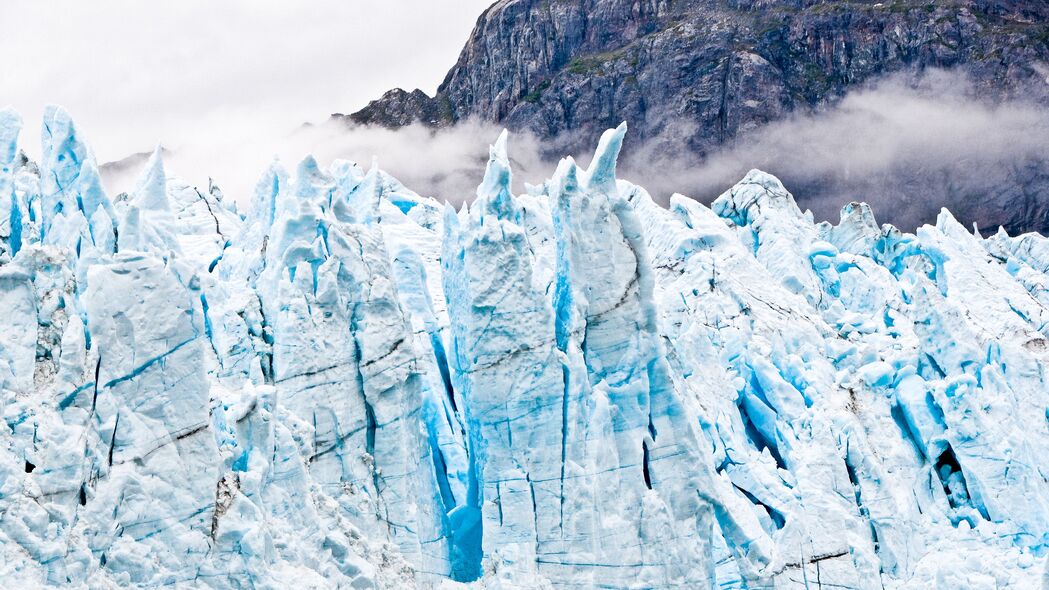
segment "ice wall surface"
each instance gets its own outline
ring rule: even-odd
[[[665,209],[614,173],[625,125],[604,135],[589,170],[565,159],[546,183],[513,196],[506,134],[495,143],[475,200],[457,211],[415,194],[379,169],[338,160],[325,170],[308,157],[291,173],[276,162],[265,173],[244,216],[214,186],[202,191],[168,174],[159,152],[151,158],[134,193],[110,199],[102,189],[93,158],[66,112],[54,107],[45,113],[42,160],[35,164],[16,149],[22,122],[14,112],[0,111],[0,376],[0,580],[4,587],[406,588],[1039,588],[1045,578],[1049,522],[1049,241],[1038,235],[979,237],[945,213],[913,235],[878,226],[868,206],[848,204],[838,225],[814,224],[776,179],[755,170],[708,208],[677,195]]]

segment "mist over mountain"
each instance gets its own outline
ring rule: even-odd
[[[654,171],[630,177],[667,199],[672,189],[707,203],[756,165],[775,172],[792,184],[802,206],[812,208],[818,217],[836,220],[839,207],[859,197],[873,203],[885,221],[909,228],[932,221],[941,207],[949,207],[963,223],[1018,232],[1049,229],[1049,168],[1045,163],[1049,94],[1049,8],[1045,3],[995,0],[855,2],[690,0],[681,2],[604,0],[572,1],[506,0],[495,3],[480,17],[459,58],[434,96],[395,89],[352,115],[333,115],[333,122],[394,128],[416,125],[445,128],[467,120],[479,120],[536,136],[546,157],[582,152],[605,129],[627,120],[633,136],[624,149],[624,171]]]

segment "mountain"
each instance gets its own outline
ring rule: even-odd
[[[885,1],[758,0],[500,0],[481,15],[458,60],[432,98],[419,91],[392,90],[354,115],[334,117],[340,122],[398,127],[417,122],[438,127],[475,117],[547,139],[552,153],[577,153],[594,142],[603,130],[626,120],[632,127],[632,148],[644,152],[641,159],[664,153],[676,165],[688,154],[696,165],[761,133],[769,124],[801,114],[826,112],[848,94],[893,75],[913,81],[929,69],[947,69],[965,75],[972,98],[991,103],[1017,99],[1049,108],[1049,4],[1013,0]],[[911,228],[934,219],[940,207],[949,204],[964,223],[994,229],[1001,225],[1011,232],[1049,231],[1049,168],[1044,147],[1033,151],[1033,161],[948,163],[931,168],[913,153],[881,178],[856,178],[843,169],[832,174],[805,174],[796,167],[779,167],[786,153],[771,153],[765,163],[794,185],[803,202],[829,218],[850,198],[882,198],[889,220]],[[709,203],[722,189],[699,181],[674,188]],[[728,175],[742,175],[755,162],[742,162]],[[723,173],[717,183],[731,180]]]
[[[16,156],[20,118],[0,111],[0,341],[0,578],[9,587],[406,588],[1036,588],[1045,574],[1049,526],[1049,239],[1035,234],[979,238],[946,213],[913,234],[877,224],[869,206],[850,203],[837,224],[813,223],[777,179],[756,169],[707,207],[681,196],[662,208],[642,188],[615,177],[626,126],[605,132],[587,170],[565,158],[545,184],[513,196],[506,133],[494,145],[475,200],[458,211],[417,195],[380,170],[337,160],[325,171],[309,156],[291,174],[275,162],[261,177],[247,216],[238,215],[217,191],[200,191],[169,175],[157,150],[128,198],[114,202],[102,190],[95,161],[66,112],[50,108],[40,163]]]

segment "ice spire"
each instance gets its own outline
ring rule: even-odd
[[[119,250],[153,251],[163,254],[170,252],[180,252],[180,247],[176,236],[175,223],[167,193],[167,177],[159,144],[151,156],[131,198],[119,235]]]
[[[337,220],[345,222],[351,222],[355,220],[355,212],[347,199],[349,194],[359,185],[364,176],[364,172],[356,162],[339,159],[332,162],[329,170],[335,185],[330,198],[330,208]]]
[[[562,195],[573,194],[580,189],[579,174],[579,168],[575,161],[572,157],[567,157],[560,161],[550,182],[551,187],[553,188],[552,197]]]
[[[627,128],[627,123],[623,122],[615,130],[608,130],[603,133],[593,159],[587,171],[587,182],[590,189],[603,192],[607,194],[613,194],[616,190],[616,164]]]
[[[265,232],[274,222],[277,197],[288,182],[288,174],[278,158],[274,158],[265,172],[260,178],[256,185],[253,199],[248,213],[248,217],[245,227],[260,226]]]
[[[153,211],[171,211],[166,191],[166,184],[167,178],[163,162],[161,148],[159,144],[154,150],[147,163],[145,171],[138,183],[134,193],[135,204],[141,208]]]
[[[372,165],[359,184],[346,196],[346,200],[354,212],[357,222],[364,223],[370,223],[379,220],[379,209],[383,192],[382,174],[379,168],[377,158],[373,158]]]
[[[275,156],[264,173],[260,177],[255,186],[253,196],[240,230],[232,242],[231,249],[223,255],[223,262],[220,266],[220,273],[226,277],[237,277],[253,284],[265,266],[265,253],[276,214],[276,204],[280,194],[288,190],[289,174],[279,160]]]
[[[296,265],[308,259],[319,264],[326,256],[324,239],[327,234],[327,221],[324,210],[328,205],[328,199],[333,187],[331,179],[320,170],[316,161],[312,156],[306,156],[298,165],[292,190],[280,192],[276,204],[276,214],[269,237],[266,253],[266,270],[261,280],[267,283],[259,288],[267,291],[263,298],[265,305],[271,305],[276,299],[276,289],[286,269],[291,277],[295,277]],[[266,313],[277,313],[275,309]]]
[[[841,208],[839,225],[831,227],[828,234],[829,241],[841,250],[857,254],[864,254],[870,251],[880,232],[871,208],[865,203],[852,202]]]
[[[84,224],[97,244],[109,242],[108,236],[102,235],[105,229],[92,227],[88,220],[95,218],[102,220],[102,216],[94,216],[99,207],[112,219],[114,214],[111,204],[103,189],[94,157],[80,138],[73,120],[63,108],[51,105],[45,109],[42,134],[42,207],[41,238],[49,244],[63,238],[57,234],[48,239],[48,235],[58,216],[64,216],[69,220],[58,224],[64,228],[80,223],[73,219],[78,213],[84,217]],[[73,235],[63,231],[63,235]]]
[[[23,124],[21,116],[16,111],[9,107],[0,110],[0,172],[9,172],[12,164],[17,154],[17,140]]]
[[[483,181],[476,190],[478,200],[476,209],[488,212],[500,219],[511,219],[515,221],[518,216],[518,210],[513,201],[511,190],[512,174],[507,151],[508,131],[504,129],[496,141],[489,149],[490,155]]]
[[[320,206],[327,207],[327,197],[332,187],[332,179],[322,172],[314,156],[308,154],[300,163],[296,172],[295,194],[298,199],[308,199]]]
[[[0,234],[0,256],[7,254],[13,256],[21,248],[22,220],[25,216],[15,193],[12,174],[17,151],[17,139],[22,126],[22,121],[18,113],[8,107],[0,111],[0,231],[7,221],[7,231]]]

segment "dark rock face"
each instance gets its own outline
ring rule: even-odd
[[[387,92],[378,100],[374,101],[363,109],[349,116],[339,114],[333,115],[333,119],[344,120],[354,123],[377,123],[387,127],[402,127],[418,122],[430,125],[435,125],[450,120],[450,113],[447,109],[441,110],[438,105],[448,103],[430,97],[419,89],[410,92],[400,89],[394,89]]]
[[[900,0],[833,2],[810,0],[499,0],[480,17],[471,37],[434,98],[415,92],[393,91],[349,117],[353,122],[398,127],[418,121],[441,126],[472,116],[556,140],[550,148],[572,152],[593,144],[602,130],[628,120],[633,141],[687,151],[701,159],[767,123],[794,112],[824,109],[852,88],[887,74],[935,68],[965,68],[973,82],[973,93],[987,99],[1029,98],[1033,87],[1041,104],[1049,104],[1046,80],[1049,60],[1049,2],[1008,0],[949,0],[940,2]],[[1049,189],[1015,186],[1034,207],[1025,205],[1025,215],[1041,215],[1041,219],[1019,219],[1013,208],[991,207],[980,225],[1003,223],[1010,229],[1049,229]],[[1045,178],[1044,171],[1024,174],[1031,179]]]

